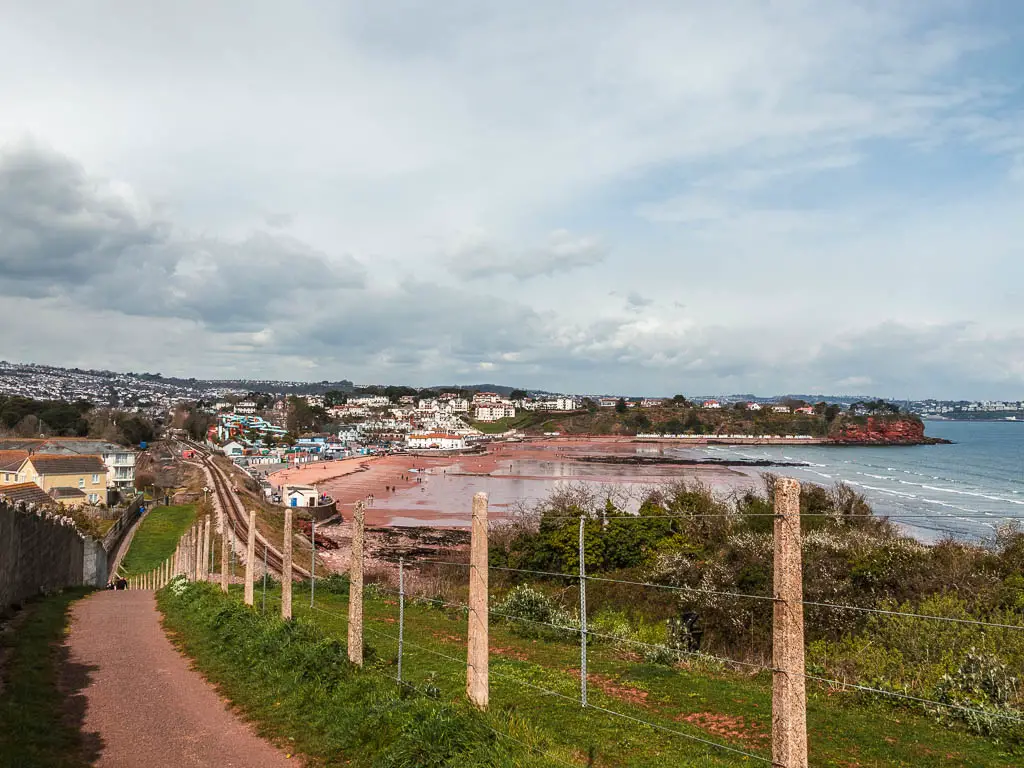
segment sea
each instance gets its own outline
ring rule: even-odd
[[[1016,521],[1024,525],[1024,422],[975,422],[926,421],[926,435],[953,441],[947,445],[897,446],[714,446],[665,450],[666,454],[689,458],[720,458],[768,459],[805,462],[807,466],[779,468],[787,476],[826,485],[842,481],[864,495],[877,513],[887,515],[908,533],[928,543],[948,536],[971,540],[991,540],[998,527]]]

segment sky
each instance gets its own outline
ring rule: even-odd
[[[491,382],[553,391],[644,395],[806,392],[916,398],[1024,399],[1024,4],[1005,0],[898,2],[764,0],[512,3],[469,0],[363,2],[21,2],[0,2],[0,359],[189,376],[425,385]]]

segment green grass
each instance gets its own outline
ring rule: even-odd
[[[91,590],[79,588],[41,599],[26,606],[24,615],[17,617],[13,631],[0,637],[5,659],[2,664],[3,682],[0,692],[0,765],[15,768],[37,768],[81,766],[92,764],[89,748],[80,731],[81,708],[76,695],[84,684],[84,671],[65,665],[66,652],[62,646],[70,605]],[[60,685],[62,666],[64,670],[64,685]]]
[[[737,674],[705,661],[673,668],[646,662],[605,644],[589,647],[589,703],[693,736],[678,736],[591,709],[584,710],[577,704],[579,649],[574,643],[519,637],[504,623],[491,625],[491,728],[515,728],[516,735],[570,765],[588,765],[586,755],[594,754],[594,765],[632,767],[753,765],[756,761],[696,742],[703,738],[768,758],[771,726],[771,674]],[[810,682],[808,690],[808,717],[812,766],[1008,766],[1020,760],[997,743],[937,724],[921,712],[827,690]],[[237,631],[224,624],[198,640],[186,641],[186,648],[237,703],[269,733],[280,739],[296,738],[295,748],[318,757],[323,764],[388,765],[504,765],[500,762],[374,762],[373,752],[364,764],[356,754],[363,747],[355,741],[338,742],[316,730],[342,718],[370,718],[375,728],[384,727],[367,713],[331,710],[330,701],[318,700],[324,711],[302,710],[284,717],[274,704],[283,697],[298,701],[305,695],[303,676],[319,673],[295,670],[279,677],[251,667],[271,646],[266,644],[247,651],[234,649]],[[437,689],[442,701],[459,712],[464,699],[466,618],[463,612],[407,603],[403,678],[421,688]],[[372,690],[368,704],[396,695],[395,675],[397,654],[396,599],[368,588],[365,604],[366,640],[375,660],[363,676],[375,680],[349,683]],[[321,635],[336,640],[330,651],[314,657],[329,668],[345,644],[347,599],[343,588],[318,585],[315,612],[309,609],[308,587],[296,586],[295,615],[303,626],[316,625]],[[197,634],[193,616],[169,604],[168,617],[186,639]],[[280,610],[276,588],[267,595],[267,614]],[[536,753],[520,765],[547,765]],[[257,618],[262,594],[257,584],[256,611],[242,611]],[[284,624],[270,616],[259,619],[271,627]],[[392,733],[402,733],[403,721],[388,725]],[[537,687],[557,692],[560,696],[541,693]]]
[[[196,514],[195,504],[181,506],[157,507],[149,512],[136,531],[129,550],[122,562],[122,571],[128,576],[146,573],[157,567],[173,554],[180,538],[194,522]]]
[[[466,704],[447,701],[433,694],[400,687],[387,676],[388,662],[369,658],[367,671],[360,671],[348,663],[344,644],[310,621],[300,620],[290,623],[247,608],[209,584],[192,584],[175,594],[175,582],[158,594],[166,625],[181,648],[194,657],[198,666],[256,725],[258,730],[289,752],[298,751],[312,758],[309,765],[380,766],[390,768],[468,768],[554,765],[530,751],[535,736],[517,714],[479,713]]]

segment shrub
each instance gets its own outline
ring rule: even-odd
[[[579,634],[579,618],[559,606],[546,594],[527,585],[519,585],[511,590],[504,599],[492,607],[492,615],[509,622],[514,633],[523,637],[536,637],[554,639],[567,639]]]
[[[1024,728],[1019,721],[1024,713],[1013,706],[1019,701],[1020,680],[1012,673],[1007,665],[991,654],[977,653],[973,648],[965,657],[955,672],[944,675],[935,689],[934,700],[953,707],[935,707],[934,711],[939,722],[962,721],[972,733],[1004,739],[1016,743],[1024,743]]]

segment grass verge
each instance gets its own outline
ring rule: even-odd
[[[312,622],[301,618],[290,623],[248,608],[209,584],[188,584],[178,579],[157,596],[168,629],[181,648],[196,660],[197,666],[256,724],[259,731],[287,749],[308,755],[311,765],[378,766],[382,768],[461,768],[559,765],[537,753],[543,748],[532,731],[515,712],[479,713],[467,704],[444,701],[436,688],[400,686],[384,672],[390,667],[368,648],[365,670],[358,670],[347,661],[345,645]]]
[[[122,571],[129,576],[148,572],[157,567],[173,554],[180,538],[194,522],[196,515],[196,506],[189,505],[157,507],[149,512],[136,531],[129,550],[122,561]]]
[[[516,624],[493,621],[490,630],[490,701],[493,714],[514,719],[543,750],[570,765],[642,768],[660,768],[665,765],[692,766],[756,765],[758,761],[701,742],[707,740],[768,759],[771,728],[771,674],[732,671],[711,660],[698,658],[674,666],[644,661],[633,647],[594,642],[588,651],[590,709],[578,704],[580,651],[575,641],[536,636],[523,637]],[[808,682],[808,724],[812,765],[867,768],[871,766],[1004,766],[1018,764],[1020,756],[1004,744],[940,724],[917,710]],[[457,708],[465,698],[466,612],[411,599],[406,602],[403,678]],[[347,633],[347,582],[338,576],[317,583],[315,609],[310,609],[308,584],[295,585],[294,614],[342,647]],[[368,584],[364,604],[366,643],[373,648],[373,669],[395,680],[398,605],[395,596]],[[266,614],[279,611],[279,586],[272,581],[266,595]],[[603,709],[655,724],[654,728],[608,714]],[[255,614],[263,603],[262,585],[257,585]],[[522,765],[546,765],[535,754]],[[232,587],[232,598],[237,601],[241,589]]]
[[[77,692],[84,684],[84,676],[66,664],[65,651],[62,645],[71,604],[91,591],[83,587],[40,599],[27,605],[23,615],[16,617],[12,630],[0,636],[2,685],[0,689],[0,765],[21,768],[59,768],[90,765],[95,755],[89,754],[89,746],[80,731],[80,712],[76,712]]]

